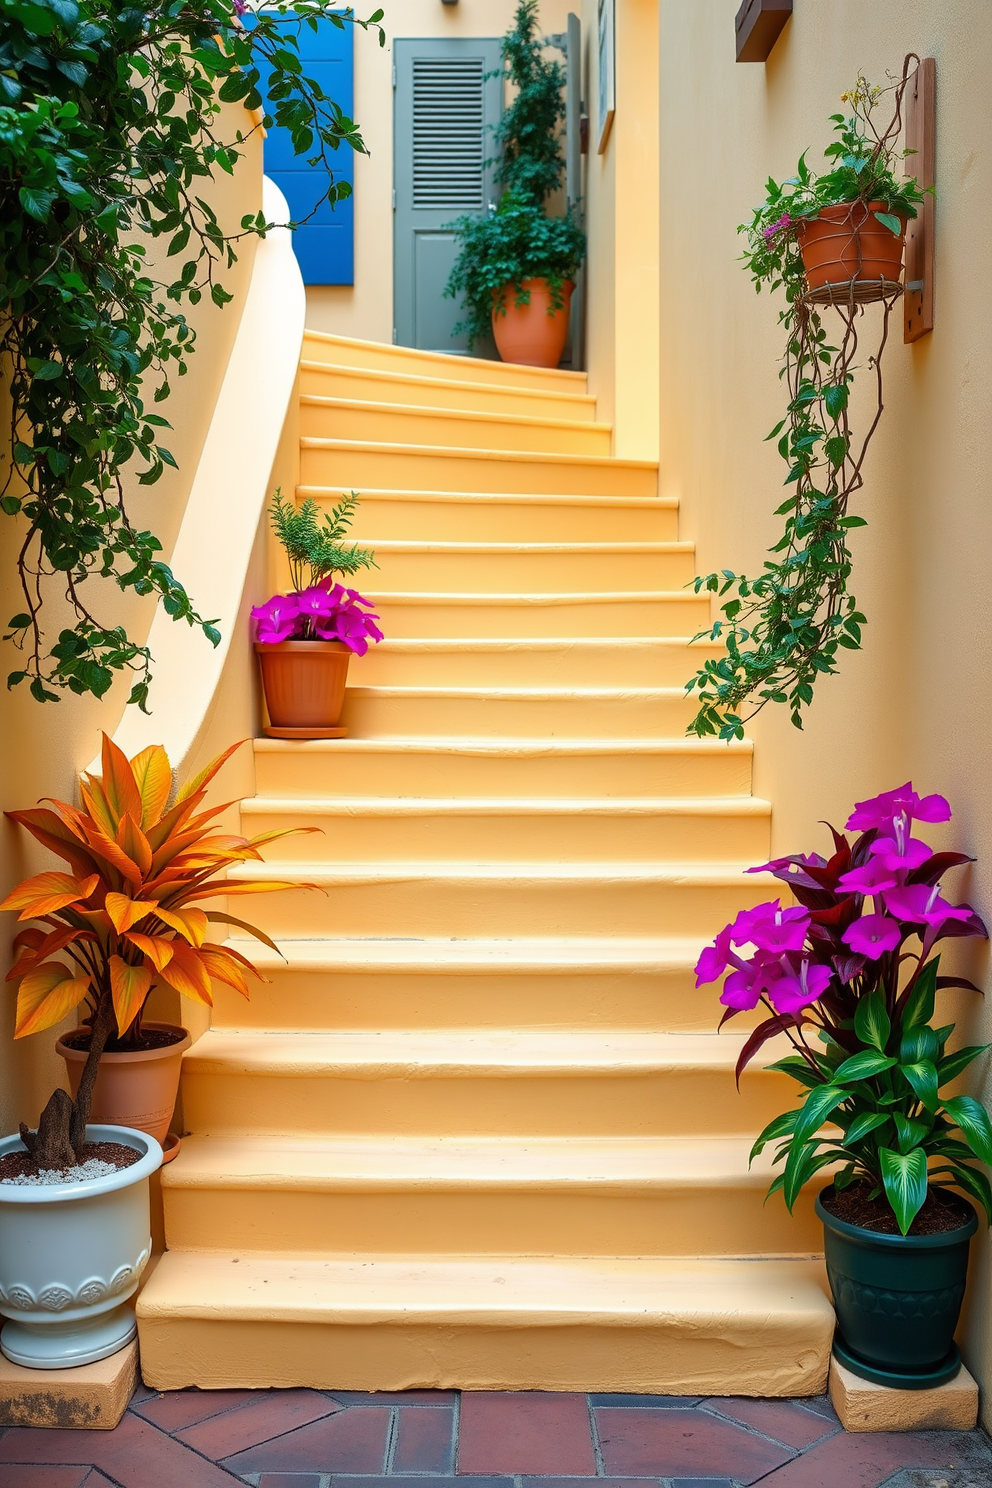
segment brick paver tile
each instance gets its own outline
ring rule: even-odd
[[[454,1404],[457,1392],[450,1390],[415,1390],[392,1392],[364,1392],[333,1390],[328,1392],[334,1399],[345,1405],[437,1405]]]
[[[87,1461],[98,1468],[120,1488],[236,1488],[230,1475],[134,1414],[127,1413],[113,1431],[64,1430],[31,1428],[9,1428],[0,1437],[0,1464],[60,1464]],[[5,1467],[0,1467],[0,1481],[6,1488]]]
[[[681,1478],[671,1480],[671,1488],[736,1488],[734,1481],[729,1478],[700,1478]]]
[[[670,1396],[643,1394],[629,1394],[607,1393],[605,1394],[590,1394],[589,1399],[593,1407],[613,1406],[631,1408],[662,1408],[681,1409],[690,1408],[700,1403],[702,1397],[686,1396]]]
[[[878,1488],[903,1467],[936,1469],[982,1465],[988,1482],[992,1483],[992,1447],[981,1433],[926,1432],[922,1433],[840,1433],[813,1447],[807,1453],[767,1476],[761,1488]]]
[[[426,1473],[451,1474],[454,1469],[454,1409],[450,1407],[427,1409],[423,1407],[412,1409],[401,1408],[398,1413],[397,1432],[392,1469],[393,1473]]]
[[[333,1474],[329,1481],[329,1488],[466,1488],[465,1478],[436,1476],[352,1476],[344,1474]],[[472,1477],[471,1488],[514,1488],[514,1479],[510,1477]],[[546,1479],[541,1479],[544,1488],[558,1488],[558,1481],[549,1485]]]
[[[547,1477],[525,1477],[520,1478],[521,1488],[592,1488],[589,1478]],[[595,1488],[657,1488],[657,1477],[637,1478],[626,1477],[622,1479],[595,1478]],[[475,1488],[476,1483],[481,1480],[473,1478],[471,1482],[471,1488]],[[459,1488],[468,1488],[463,1479]]]
[[[385,1470],[385,1457],[391,1413],[386,1407],[344,1409],[260,1445],[252,1447],[226,1459],[223,1465],[239,1475],[267,1472],[382,1474]]]
[[[344,1409],[337,1402],[317,1392],[305,1389],[291,1390],[287,1389],[264,1393],[235,1409],[201,1422],[177,1433],[177,1438],[212,1460],[217,1461]]]
[[[44,1465],[5,1466],[0,1473],[0,1480],[5,1488],[82,1488],[92,1474],[90,1464],[56,1466]]]
[[[605,1473],[621,1476],[700,1477],[731,1477],[743,1484],[751,1484],[791,1458],[793,1453],[703,1411],[663,1409],[653,1410],[629,1410],[601,1407],[595,1411]]]
[[[718,1411],[720,1415],[742,1423],[788,1446],[802,1450],[839,1429],[838,1424],[821,1415],[807,1410],[794,1401],[735,1398],[715,1398],[706,1401],[706,1408]]]
[[[465,1392],[461,1399],[457,1469],[459,1474],[595,1475],[596,1467],[585,1395],[536,1392]]]
[[[801,1402],[804,1407],[835,1422],[839,1420],[829,1395],[805,1398]]]
[[[258,1488],[321,1488],[321,1476],[317,1474],[299,1474],[265,1473],[260,1476]]]
[[[250,1390],[226,1390],[206,1391],[191,1389],[153,1396],[145,1401],[132,1402],[131,1411],[167,1432],[176,1432],[207,1418],[242,1405],[256,1398],[258,1392]]]

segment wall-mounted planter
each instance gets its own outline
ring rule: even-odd
[[[346,681],[351,652],[342,642],[319,640],[289,640],[274,644],[255,642],[270,723],[264,732],[269,736],[287,738],[341,737],[347,731],[338,725],[344,703]]]
[[[905,229],[897,236],[873,214],[887,211],[886,203],[857,201],[823,208],[816,217],[800,223],[797,234],[809,291],[839,291],[841,296],[853,286],[857,286],[856,299],[865,299],[876,286],[880,294],[894,292],[901,276]]]
[[[135,1292],[151,1252],[149,1178],[162,1164],[160,1144],[143,1132],[110,1125],[88,1125],[87,1140],[122,1143],[140,1152],[134,1165],[102,1178],[52,1187],[0,1185],[0,1313],[7,1320],[0,1335],[0,1351],[14,1362],[35,1369],[58,1369],[91,1363],[117,1352],[136,1335],[134,1311],[126,1302]],[[0,1139],[0,1156],[25,1150],[18,1135]]]
[[[553,310],[551,288],[545,278],[524,279],[520,286],[529,292],[529,303],[521,305],[516,304],[516,290],[514,285],[507,285],[501,292],[494,292],[494,308],[492,314],[493,335],[502,360],[506,362],[550,368],[557,368],[563,354],[568,331],[571,296],[575,286],[573,281],[564,281],[561,288],[562,306]]]

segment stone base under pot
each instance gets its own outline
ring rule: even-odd
[[[18,1365],[0,1356],[0,1427],[34,1427],[54,1429],[112,1430],[120,1421],[138,1383],[138,1346],[136,1340],[112,1356],[88,1365],[43,1372]]]
[[[830,1364],[829,1391],[832,1403],[845,1430],[852,1433],[903,1432],[926,1430],[972,1430],[977,1424],[979,1398],[977,1383],[963,1365],[952,1380],[939,1386],[925,1389],[897,1389],[869,1381],[853,1373],[834,1357]]]

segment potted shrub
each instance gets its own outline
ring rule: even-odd
[[[272,834],[250,840],[217,832],[218,809],[202,810],[208,784],[238,744],[226,752],[180,790],[171,806],[172,771],[162,746],[150,746],[130,761],[104,734],[101,779],[87,774],[81,782],[82,807],[53,800],[52,807],[6,813],[69,865],[67,871],[35,874],[13,890],[0,907],[33,922],[14,937],[17,959],[7,978],[17,984],[15,1039],[53,1027],[81,1004],[87,1009],[82,1025],[59,1038],[56,1048],[66,1061],[73,1097],[55,1090],[33,1135],[21,1125],[21,1143],[44,1169],[72,1167],[89,1119],[146,1132],[165,1143],[177,1095],[182,1054],[191,1041],[185,1028],[144,1020],[143,1012],[153,987],[159,983],[210,1007],[212,976],[248,996],[246,972],[258,973],[238,951],[207,940],[210,924],[235,924],[271,944],[262,933],[225,913],[199,908],[193,902],[256,890],[221,876],[230,864],[260,857],[259,848]]]
[[[896,150],[901,119],[898,107],[892,125],[881,134],[872,123],[872,114],[885,91],[859,76],[855,87],[841,96],[853,113],[830,116],[837,138],[824,153],[832,168],[818,175],[807,166],[805,152],[799,161],[796,175],[781,183],[768,179],[765,201],[743,229],[748,235],[747,262],[757,280],[777,279],[789,286],[801,280],[801,289],[821,299],[856,300],[897,292],[907,219],[915,218],[924,195],[915,178],[895,173],[906,153]]]
[[[553,368],[560,362],[568,329],[568,312],[575,276],[585,256],[585,235],[573,209],[554,217],[546,211],[546,200],[561,187],[565,169],[558,131],[565,114],[563,98],[564,70],[560,62],[544,59],[538,28],[538,0],[520,0],[513,25],[501,43],[507,75],[517,91],[495,132],[499,150],[497,179],[505,192],[485,216],[463,216],[450,225],[462,245],[444,293],[450,297],[463,296],[467,315],[455,328],[455,334],[467,332],[470,347],[492,332],[502,360]]]
[[[757,1138],[751,1156],[777,1140],[776,1163],[785,1162],[768,1193],[782,1192],[790,1211],[801,1189],[830,1164],[833,1182],[816,1199],[824,1225],[827,1272],[839,1320],[833,1351],[846,1366],[864,1378],[901,1388],[926,1388],[954,1377],[961,1362],[953,1337],[965,1288],[969,1242],[979,1223],[968,1194],[992,1222],[992,1188],[973,1160],[992,1162],[992,1125],[982,1104],[968,1095],[944,1092],[984,1048],[947,1049],[955,1025],[933,1027],[936,991],[945,987],[978,988],[961,976],[940,976],[934,948],[943,938],[987,935],[982,921],[969,906],[952,904],[940,891],[947,870],[970,860],[962,853],[933,851],[912,833],[913,822],[946,822],[951,810],[942,796],[919,797],[910,783],[857,805],[847,824],[855,840],[833,829],[833,854],[786,856],[751,872],[769,871],[787,885],[798,904],[783,909],[778,900],[742,912],[704,952],[697,966],[697,986],[726,976],[721,997],[725,1021],[760,1004],[768,1015],[749,1035],[739,1057],[737,1077],[771,1037],[786,1035],[793,1051],[770,1067],[788,1074],[802,1086],[799,1106],[775,1118]]]
[[[335,572],[349,577],[361,568],[375,566],[374,553],[343,542],[359,500],[353,491],[322,517],[316,501],[308,496],[298,508],[277,491],[269,511],[275,534],[287,554],[293,588],[290,594],[275,596],[250,612],[257,625],[255,645],[269,719],[266,735],[287,738],[340,737],[346,731],[339,726],[350,656],[367,652],[369,641],[383,639],[372,604],[356,591],[332,582]]]

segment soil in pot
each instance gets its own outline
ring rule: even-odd
[[[135,1149],[120,1143],[100,1141],[83,1143],[76,1167],[65,1171],[60,1180],[66,1183],[80,1181],[90,1177],[106,1176],[109,1171],[126,1169],[138,1161],[141,1154]],[[9,1152],[0,1157],[0,1184],[19,1184],[26,1180],[38,1179],[42,1171],[33,1157],[26,1152]],[[81,1172],[84,1165],[93,1163],[99,1166],[103,1171]]]
[[[897,282],[901,275],[904,234],[897,236],[873,215],[887,210],[885,203],[858,201],[823,208],[817,216],[801,223],[797,231],[809,290],[855,281],[880,281]]]
[[[91,1110],[91,1121],[133,1128],[145,1132],[161,1143],[168,1132],[176,1102],[183,1054],[192,1042],[187,1030],[172,1025],[149,1022],[142,1025],[143,1047],[131,1047],[119,1040],[109,1042],[99,1064]],[[72,1096],[76,1095],[89,1044],[90,1030],[84,1026],[62,1036],[56,1043],[56,1050],[66,1061]]]
[[[568,331],[570,299],[575,286],[572,281],[565,281],[560,289],[563,303],[559,309],[553,309],[551,289],[546,278],[523,279],[521,287],[529,292],[529,303],[517,306],[515,286],[509,285],[499,292],[494,292],[493,333],[501,359],[506,362],[550,368],[557,368],[563,353]]]
[[[272,730],[293,730],[297,737],[305,737],[308,730],[317,738],[327,730],[337,730],[344,703],[346,682],[351,652],[342,642],[313,640],[292,640],[275,644],[255,643],[270,722]]]
[[[866,1182],[859,1182],[840,1192],[831,1187],[824,1190],[821,1196],[824,1208],[832,1215],[848,1224],[879,1234],[896,1235],[901,1233],[891,1207],[883,1197],[870,1198],[872,1187]],[[908,1232],[910,1236],[935,1235],[949,1233],[968,1223],[972,1213],[971,1207],[959,1196],[952,1191],[931,1185],[923,1206],[914,1218]]]

